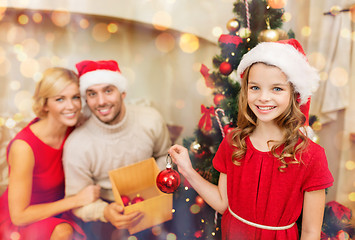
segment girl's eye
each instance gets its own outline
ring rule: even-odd
[[[256,86],[251,86],[250,89],[253,90],[257,90],[260,89]]]
[[[55,99],[55,101],[60,102],[64,100],[63,98],[59,98]]]
[[[274,90],[277,91],[282,91],[282,88],[278,87],[275,87]]]
[[[80,98],[79,94],[78,96],[74,96],[73,99],[80,99]]]

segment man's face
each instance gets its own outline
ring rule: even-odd
[[[116,87],[110,84],[97,84],[87,88],[86,93],[86,101],[91,111],[98,119],[104,123],[111,125],[120,122],[123,118],[125,114],[125,106],[123,100],[127,94],[125,92],[121,93],[119,91]]]

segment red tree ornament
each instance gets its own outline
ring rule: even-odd
[[[213,100],[215,105],[219,105],[222,100],[225,99],[225,95],[224,95],[220,93],[217,94],[216,93]]]
[[[137,195],[136,197],[132,199],[131,203],[133,204],[138,203],[144,201],[144,198],[140,197],[142,196]]]
[[[231,73],[233,69],[232,68],[231,64],[228,62],[222,62],[219,67],[220,72],[224,75],[227,76]]]
[[[128,206],[130,203],[130,198],[128,196],[124,195],[122,195],[121,198],[123,202],[124,206]]]
[[[156,182],[157,186],[160,190],[161,191],[165,193],[172,193],[179,187],[180,183],[180,176],[178,172],[172,169],[172,162],[169,154],[167,157],[167,161],[166,169],[161,171],[158,175],[156,179]],[[168,161],[169,157],[171,161]]]

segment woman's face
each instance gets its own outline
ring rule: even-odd
[[[287,77],[278,67],[266,65],[262,63],[257,63],[252,66],[249,73],[248,84],[248,104],[250,108],[256,116],[258,123],[268,123],[272,122],[284,112],[285,112],[289,105],[291,96],[292,89],[290,84],[287,80]]]
[[[48,112],[47,117],[55,120],[64,125],[69,126],[74,126],[77,122],[80,115],[81,107],[81,101],[80,96],[79,87],[76,83],[72,83],[64,88],[58,95],[48,98],[45,107],[44,105],[44,110]]]

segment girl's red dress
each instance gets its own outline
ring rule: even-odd
[[[280,161],[269,152],[262,152],[254,148],[249,138],[246,139],[247,149],[246,155],[241,161],[241,165],[237,166],[231,162],[232,149],[226,136],[221,143],[213,161],[214,168],[221,172],[227,174],[227,190],[229,205],[232,211],[241,217],[249,221],[260,224],[270,226],[286,226],[296,221],[301,214],[304,196],[305,191],[311,191],[323,189],[332,186],[334,180],[329,170],[325,153],[323,148],[317,144],[311,141],[300,159],[304,162],[300,164],[289,164],[284,173],[279,171]],[[283,240],[295,240],[299,238],[296,223],[292,228],[285,230],[264,230],[246,224],[233,217],[227,209],[222,216],[222,222],[221,226],[223,239],[254,240],[270,240],[274,239]]]
[[[59,149],[55,149],[47,145],[38,138],[31,130],[29,126],[39,120],[37,118],[32,121],[23,129],[10,142],[7,149],[7,156],[12,143],[16,139],[22,140],[29,144],[32,149],[34,155],[35,161],[33,172],[33,176],[32,191],[30,203],[32,205],[53,202],[62,199],[64,196],[64,175],[62,163],[62,155],[64,142],[72,129],[69,129],[61,146]],[[47,218],[34,223],[19,227],[12,224],[9,214],[8,201],[8,190],[6,190],[0,198],[0,240],[19,239],[40,240],[49,239],[55,227],[61,223],[68,223],[72,225],[75,230],[75,235],[76,239],[86,239],[85,235],[80,227],[72,220],[69,212],[64,213],[57,216]]]

